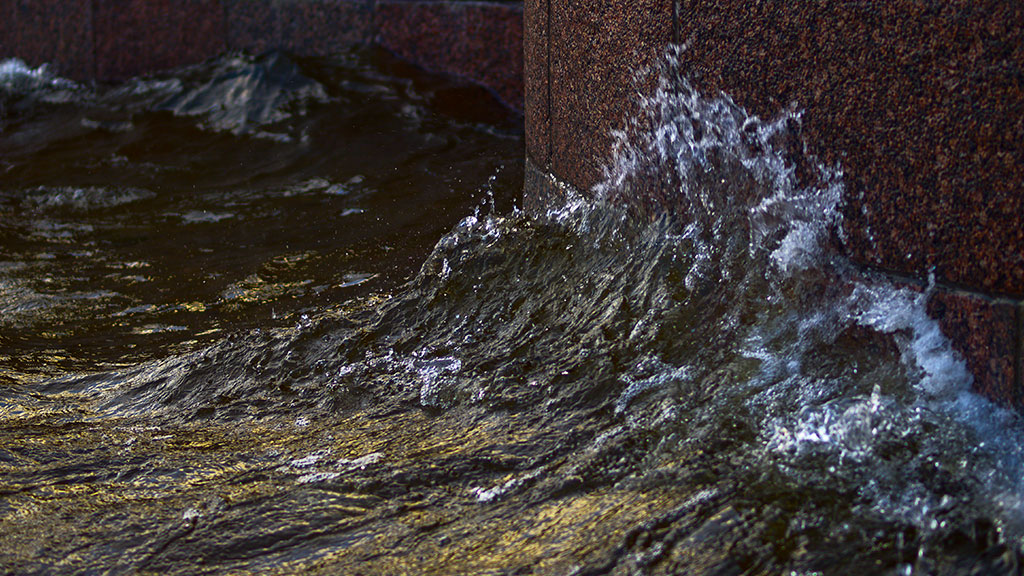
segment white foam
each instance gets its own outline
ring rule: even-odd
[[[0,61],[0,81],[8,81],[26,77],[37,79],[45,78],[49,76],[48,68],[46,64],[34,69],[30,67],[22,60],[15,58]]]
[[[51,73],[47,64],[43,64],[35,68],[30,67],[23,61],[16,58],[0,61],[0,88],[5,88],[19,92],[26,93],[33,90],[44,89],[70,89],[78,87],[75,83],[69,80],[62,78]]]
[[[831,237],[843,238],[841,210],[844,191],[841,166],[824,166],[800,148],[811,177],[800,180],[787,152],[772,142],[792,142],[791,127],[800,123],[800,111],[787,109],[769,122],[748,114],[724,94],[706,97],[679,75],[682,48],[674,48],[657,69],[641,71],[638,75],[660,74],[655,92],[639,99],[640,114],[626,120],[626,129],[614,132],[612,156],[593,192],[600,200],[632,202],[647,193],[652,179],[682,222],[680,237],[692,245],[683,285],[692,292],[713,281],[742,301],[745,279],[734,278],[725,263],[736,255],[728,251],[737,233],[748,233],[746,270],[761,270],[769,284],[767,299],[783,310],[773,319],[766,316],[750,326],[737,353],[760,362],[760,369],[745,386],[755,391],[748,404],[764,416],[761,436],[768,452],[791,464],[811,454],[829,454],[845,465],[868,465],[886,443],[905,435],[942,434],[941,442],[968,442],[975,436],[983,445],[963,455],[986,488],[983,492],[1005,521],[1024,525],[1024,429],[1019,418],[973,392],[973,377],[934,319],[928,317],[926,304],[932,292],[898,288],[883,278],[849,274],[852,267],[834,248]],[[898,346],[907,393],[885,393],[877,384],[865,395],[855,368],[835,381],[812,376],[822,354],[844,330],[860,327],[887,336]],[[928,527],[943,499],[923,485],[909,481],[894,493],[891,485],[870,494],[879,511]],[[624,375],[625,388],[616,402],[616,413],[625,412],[640,394],[695,377],[692,367],[665,364],[639,376]],[[947,429],[926,433],[924,422],[949,422]],[[564,217],[581,209],[571,201],[554,215]],[[742,172],[717,174],[722,164],[742,167]],[[849,285],[849,291],[829,290],[829,283]],[[734,328],[735,318],[725,318],[722,330]],[[819,286],[793,288],[802,282],[818,282]]]
[[[415,358],[408,364],[418,375],[421,382],[420,393],[420,401],[423,406],[440,406],[442,393],[448,388],[447,384],[449,380],[461,370],[462,364],[461,360],[453,356],[433,358]]]

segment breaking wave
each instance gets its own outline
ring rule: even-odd
[[[54,379],[38,390],[75,395],[90,418],[201,431],[211,437],[252,427],[279,435],[265,463],[231,478],[257,495],[237,505],[220,500],[185,512],[189,533],[162,546],[145,562],[148,570],[170,570],[196,552],[225,569],[262,568],[281,558],[341,569],[354,557],[369,571],[533,570],[544,573],[1010,573],[1019,568],[1024,534],[1024,431],[1019,418],[971,392],[971,376],[924,307],[932,287],[902,287],[852,266],[841,253],[842,171],[807,155],[799,139],[800,112],[790,110],[769,121],[750,115],[725,95],[704,96],[679,75],[678,52],[670,52],[654,73],[662,79],[620,134],[601,184],[583,194],[561,183],[567,201],[539,213],[498,213],[486,203],[440,239],[414,279],[394,292],[295,317],[293,326],[248,332],[206,348],[119,371]],[[293,535],[267,547],[264,558],[236,554],[255,535],[253,522],[263,531]],[[309,539],[280,510],[292,502],[308,514]],[[345,521],[330,516],[319,497],[345,508]],[[239,523],[234,541],[222,539],[230,521]]]

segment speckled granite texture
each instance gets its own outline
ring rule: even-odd
[[[1016,301],[1024,294],[1024,4],[1005,0],[800,3],[695,0],[683,3],[676,28],[679,41],[688,45],[687,58],[692,77],[703,90],[724,90],[752,112],[768,117],[793,102],[804,111],[802,132],[812,151],[828,163],[838,162],[844,168],[847,251],[858,263],[921,278],[931,269],[940,283],[976,293],[944,291],[933,297],[929,310],[965,357],[981,392],[1019,409],[1022,405],[1021,337]]]
[[[352,46],[369,43],[373,37],[373,0],[222,0],[227,24],[226,41],[227,49],[258,53],[272,49],[283,49],[299,55],[325,55],[341,51]]]
[[[691,0],[679,3],[677,19],[670,1],[621,1],[535,0],[527,3],[527,21],[550,19],[550,101],[531,105],[532,109],[550,108],[552,166],[557,174],[585,190],[600,177],[598,168],[608,155],[607,136],[627,107],[630,71],[645,63],[674,37],[688,46],[684,59],[690,76],[704,92],[725,91],[754,114],[770,117],[792,104],[804,110],[803,132],[816,155],[843,166],[847,185],[846,225],[851,255],[862,264],[919,277],[933,269],[940,282],[1018,298],[1024,297],[1024,192],[1024,5],[1012,0],[852,2],[839,3],[724,0]],[[532,158],[544,165],[540,143],[531,143]],[[594,142],[582,151],[579,142]]]
[[[9,0],[0,0],[0,54],[12,54],[16,52],[13,36],[15,28],[13,22],[13,9],[14,3]]]
[[[687,46],[683,59],[687,76],[705,93],[724,91],[752,113],[771,118],[792,104],[804,111],[801,131],[811,153],[844,169],[846,250],[861,265],[921,280],[933,270],[940,286],[929,307],[975,373],[978,390],[1021,409],[1024,371],[1024,303],[1024,44],[1024,5],[1010,0],[915,0],[827,2],[700,0],[626,2],[619,0],[527,0],[525,4],[526,37],[538,45],[526,47],[526,87],[527,153],[536,170],[546,170],[584,191],[597,182],[610,151],[608,134],[629,111],[630,73],[673,42]],[[536,174],[525,192],[545,198],[551,191]]]
[[[549,52],[550,48],[548,22],[550,0],[525,0],[524,9],[524,77],[525,91],[534,96],[525,100],[524,108],[525,122],[529,128],[526,139],[526,150],[528,159],[544,169],[550,169],[550,97]],[[527,190],[533,190],[528,185]]]
[[[1004,299],[993,300],[980,295],[957,291],[937,290],[928,301],[928,314],[937,319],[943,332],[963,356],[969,369],[975,377],[975,388],[986,396],[1018,410],[1024,410],[1024,391],[1017,384],[1021,376],[1018,364],[1016,302]]]
[[[634,70],[653,63],[673,37],[672,8],[671,0],[550,0],[550,62],[550,145],[552,170],[561,178],[583,189],[589,188],[599,177],[611,144],[610,130],[620,128],[622,120],[633,112],[633,94],[637,88],[632,81]]]
[[[423,68],[459,76],[488,87],[511,108],[523,110],[522,1],[465,2],[450,0],[391,1],[375,0],[0,0],[0,58],[17,56],[34,65],[51,62],[60,74],[77,79],[118,79],[200,61],[232,49],[257,53],[276,48],[306,56],[327,55],[358,45],[377,42]]]
[[[566,197],[565,192],[551,176],[549,171],[536,165],[531,159],[527,157],[524,168],[524,189],[530,192],[523,197],[523,208],[527,213],[535,215],[543,214],[548,207],[553,206],[563,205]]]
[[[92,3],[88,0],[0,0],[0,54],[16,55],[32,65],[50,63],[56,72],[77,80],[91,78],[95,73],[96,67],[92,48],[93,28],[93,16]]]
[[[200,61],[226,51],[224,11],[218,0],[105,0],[94,4],[95,53],[97,76],[106,79],[126,78],[151,71],[179,66]]]
[[[691,46],[686,57],[702,88],[726,90],[744,106],[760,115],[771,115],[792,101],[805,111],[803,132],[819,156],[842,164],[848,189],[846,217],[850,253],[861,263],[920,277],[933,267],[939,281],[1017,297],[1024,296],[1024,194],[1020,193],[1024,172],[1024,5],[1010,0],[795,3],[694,0],[685,3],[678,25],[680,40]]]
[[[226,26],[226,43],[229,50],[245,51],[251,53],[261,53],[279,46],[281,35],[276,0],[224,0]]]
[[[364,0],[349,1],[345,0],[323,0],[316,2],[297,0],[279,0],[276,4],[278,22],[280,27],[279,47],[302,56],[323,55],[341,51],[350,46],[366,43],[372,39],[373,26],[372,3]]]
[[[491,87],[506,104],[518,109],[522,109],[523,93],[523,23],[521,10],[509,10],[508,5],[449,2],[378,0],[375,10],[376,43],[398,55],[431,70],[465,77]]]

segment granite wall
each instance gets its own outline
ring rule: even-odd
[[[725,0],[525,0],[526,46],[527,201],[543,202],[547,173],[583,191],[593,186],[610,151],[610,130],[619,128],[630,107],[631,71],[655,60],[669,43],[684,44],[684,72],[702,93],[728,92],[741,106],[762,117],[772,117],[793,103],[804,110],[802,132],[811,152],[830,164],[839,162],[844,170],[846,251],[857,264],[887,273],[900,282],[920,285],[933,269],[939,287],[927,307],[966,358],[980,391],[1006,404],[1024,409],[1024,73],[1024,4],[1011,0],[915,0],[820,2]]]
[[[0,0],[0,57],[17,56],[34,65],[49,62],[62,74],[77,79],[117,79],[199,61],[230,50],[261,51],[276,47],[303,55],[324,55],[355,45],[377,44],[425,68],[470,79],[489,87],[512,108],[523,109],[524,67],[528,170],[526,201],[541,202],[548,173],[584,191],[594,184],[610,149],[610,133],[629,112],[632,70],[654,61],[669,43],[687,44],[685,63],[689,77],[703,92],[725,91],[752,113],[768,117],[794,102],[804,110],[803,134],[813,154],[844,166],[846,249],[854,261],[914,285],[933,269],[939,286],[928,307],[965,356],[981,391],[1011,406],[1024,407],[1024,111],[1024,6],[1010,0],[917,0],[818,2],[715,0],[541,0],[476,2],[451,0]]]
[[[0,0],[0,57],[18,57],[33,65],[49,63],[62,75],[79,80],[115,80],[201,61],[227,51],[242,50],[256,53],[277,47],[303,56],[328,55],[355,45],[377,44],[428,70],[463,77],[492,89],[510,108],[523,109],[522,61],[522,3],[517,1],[470,2],[450,0]]]

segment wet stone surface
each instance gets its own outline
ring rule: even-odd
[[[94,76],[96,69],[95,55],[91,48],[94,29],[92,3],[82,0],[0,0],[0,17],[3,21],[0,25],[0,57],[6,57],[17,53],[21,58],[36,66],[49,62],[62,74],[75,79],[84,79]]]
[[[396,54],[429,70],[467,78],[490,88],[512,109],[523,111],[523,12],[506,5],[489,5],[485,3],[409,2],[384,0],[375,5],[374,18],[378,43]]]
[[[813,152],[826,162],[842,164],[848,189],[845,217],[851,255],[859,262],[924,278],[932,267],[939,280],[991,294],[1024,296],[1024,232],[1019,224],[1024,208],[1020,186],[1024,172],[1023,125],[1024,12],[1016,2],[995,0],[975,3],[889,2],[883,6],[867,2],[749,6],[742,2],[686,2],[679,18],[679,40],[689,47],[686,57],[690,74],[704,90],[723,90],[757,114],[766,116],[793,104],[802,111],[803,134]]]
[[[223,9],[219,0],[110,0],[93,4],[94,48],[96,59],[96,76],[105,79],[122,79],[156,70],[167,69],[194,63],[219,55],[226,50],[226,26]],[[67,19],[69,26],[79,25],[72,19]]]
[[[1021,374],[1015,362],[1018,353],[1017,344],[1018,327],[1016,317],[1017,304],[1011,301],[992,301],[976,295],[939,290],[929,301],[929,313],[938,320],[945,334],[949,336],[957,348],[966,358],[968,367],[975,376],[975,387],[984,394],[1013,409],[1024,410],[1024,402],[1020,382]]]
[[[844,253],[861,266],[925,282],[931,273],[947,293],[972,292],[942,323],[967,359],[981,389],[1013,406],[1020,389],[1018,342],[1022,336],[1009,313],[1024,293],[1024,238],[1021,231],[1022,110],[1022,11],[1015,3],[997,0],[983,3],[849,2],[835,5],[715,2],[664,3],[633,12],[610,1],[579,8],[572,2],[528,2],[527,17],[533,19],[536,46],[528,47],[527,155],[539,168],[583,191],[592,190],[617,143],[612,131],[629,128],[633,93],[649,93],[651,77],[642,71],[672,41],[683,47],[679,75],[707,93],[723,92],[762,119],[790,110],[794,132],[786,158],[801,179],[807,177],[810,157],[843,170],[844,188],[842,244]],[[676,183],[654,174],[630,193],[651,212],[677,210],[667,201]],[[528,188],[528,195],[543,196],[545,187]]]
[[[639,92],[650,92],[656,77],[649,75],[647,81],[635,82],[634,75],[655,63],[673,38],[672,5],[668,0],[644,0],[640,2],[605,0],[596,3],[573,0],[550,0],[550,23],[550,124],[551,168],[554,174],[581,190],[586,190],[603,178],[602,167],[608,160],[613,140],[611,131],[623,128],[625,120],[636,113],[634,96]]]
[[[972,392],[967,365],[928,314],[928,295],[854,266],[837,248],[843,175],[811,157],[799,158],[811,185],[787,168],[800,141],[789,113],[759,120],[727,98],[661,80],[679,74],[679,53],[664,54],[652,92],[637,100],[592,197],[583,198],[531,167],[523,176],[520,120],[478,88],[418,73],[380,52],[357,51],[326,59],[232,56],[160,77],[86,88],[14,62],[0,66],[0,171],[0,542],[0,565],[17,573],[265,573],[808,574],[1014,574],[1024,560],[1024,420]],[[548,185],[548,205],[515,209],[525,179]]]
[[[298,61],[279,56],[232,59],[96,94],[31,74],[12,83],[3,132],[12,147],[3,197],[5,246],[18,246],[1,270],[12,308],[3,315],[27,352],[4,359],[1,561],[23,573],[118,570],[169,573],[256,571],[319,574],[353,572],[718,573],[976,571],[1004,574],[1020,561],[1020,421],[969,393],[967,371],[927,316],[921,295],[870,277],[854,277],[828,241],[838,220],[838,181],[819,165],[820,187],[802,191],[777,167],[788,123],[754,121],[735,105],[694,92],[655,92],[633,124],[602,185],[607,198],[627,198],[669,168],[677,186],[657,188],[677,207],[675,220],[650,219],[643,203],[587,201],[559,188],[558,208],[519,212],[507,206],[521,184],[500,165],[522,153],[522,139],[503,131],[501,116],[485,121],[444,112],[449,85],[439,79],[392,77],[384,60]],[[44,161],[58,152],[69,171],[62,183]],[[234,85],[255,100],[215,97]],[[324,145],[319,130],[347,143],[343,149]],[[115,173],[131,177],[116,187],[102,180]],[[37,128],[54,123],[71,131],[57,135]]]
[[[550,116],[551,112],[550,93],[550,76],[549,57],[550,51],[549,0],[527,0],[524,4],[524,89],[525,95],[524,112],[527,129],[526,148],[527,157],[544,170],[550,170]],[[527,186],[528,195],[536,189]]]

